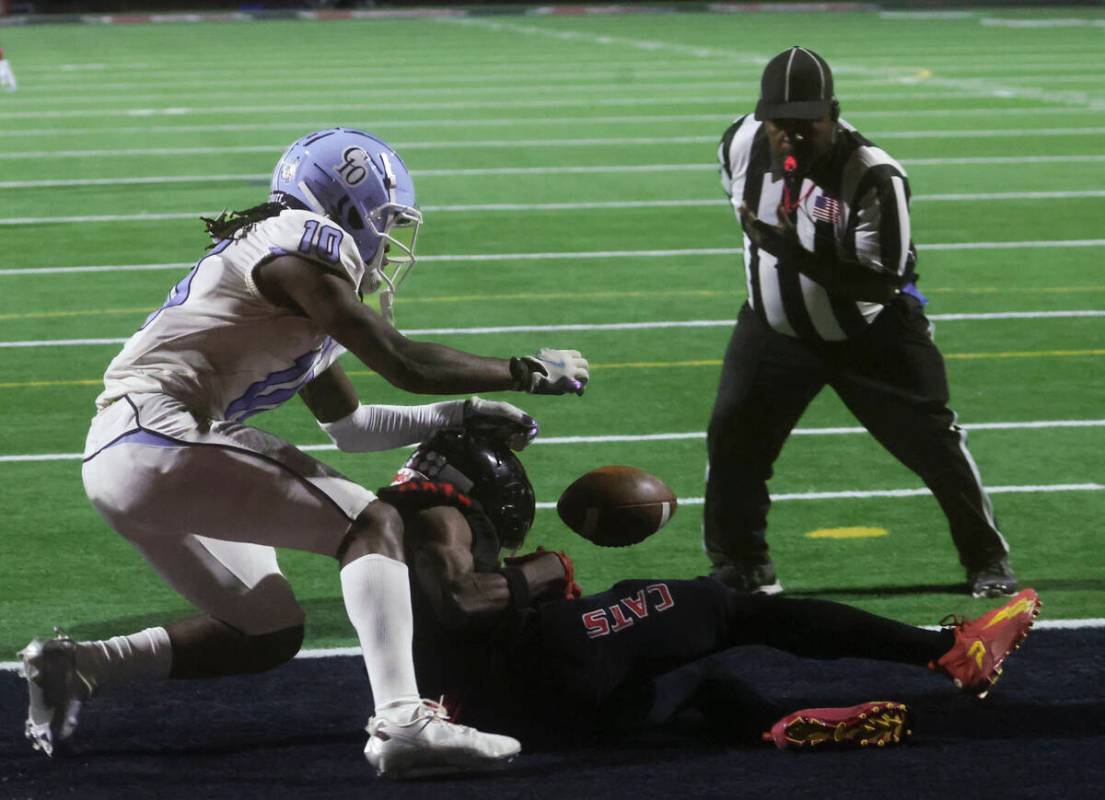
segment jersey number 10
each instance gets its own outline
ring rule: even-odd
[[[321,259],[330,263],[337,263],[340,259],[340,246],[345,233],[338,228],[327,225],[323,225],[317,220],[312,219],[305,223],[304,231],[298,246],[298,251],[306,255],[316,255]]]

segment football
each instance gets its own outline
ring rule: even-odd
[[[581,536],[599,546],[612,547],[624,547],[638,543],[662,528],[674,514],[677,508],[676,496],[663,480],[645,471],[632,466],[610,465],[593,470],[576,479],[562,494],[557,504],[558,513],[565,524]]]

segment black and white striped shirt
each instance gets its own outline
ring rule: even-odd
[[[916,258],[911,238],[908,204],[910,191],[906,174],[900,164],[842,120],[825,168],[817,169],[821,185],[806,177],[800,190],[796,224],[800,245],[823,260],[861,271],[870,270],[873,278],[884,278],[888,285],[909,281]],[[880,313],[884,304],[850,297],[847,292],[829,289],[755,244],[744,234],[744,257],[749,304],[763,321],[780,333],[813,341],[842,341],[864,331]],[[749,114],[737,120],[724,134],[719,149],[721,183],[736,212],[743,203],[767,224],[778,225],[777,210],[783,198],[784,181],[772,174],[770,148],[762,123]]]

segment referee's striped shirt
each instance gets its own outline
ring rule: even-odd
[[[848,124],[840,120],[836,144],[827,157],[830,161],[822,187],[806,177],[801,188],[796,226],[800,242],[809,251],[861,264],[875,271],[896,275],[911,275],[916,256],[912,245],[908,205],[910,194],[906,173],[899,163]],[[879,303],[853,300],[831,295],[821,285],[792,269],[778,269],[776,257],[752,243],[745,233],[744,252],[748,302],[761,319],[779,333],[814,341],[841,341],[861,333],[874,321],[884,306]],[[783,198],[784,180],[772,174],[769,143],[761,122],[747,114],[728,128],[719,146],[720,178],[735,212],[743,203],[767,224],[778,224],[777,209]]]

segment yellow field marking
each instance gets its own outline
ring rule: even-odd
[[[882,528],[862,527],[844,527],[840,528],[830,528],[814,530],[805,534],[806,538],[817,539],[846,539],[883,537],[888,535],[888,531]]]
[[[590,369],[652,369],[676,367],[707,367],[720,366],[722,363],[721,359],[703,359],[699,360],[669,361],[649,361],[595,364],[590,365]]]
[[[1007,293],[1038,294],[1074,293],[1105,291],[1105,285],[1089,285],[1086,286],[1034,287],[990,287],[956,288],[948,287],[924,288],[924,294],[1003,294]]]
[[[400,299],[401,306],[416,305],[451,304],[469,302],[492,302],[546,300],[593,300],[635,298],[725,298],[742,299],[744,294],[735,290],[689,290],[664,289],[658,290],[585,292],[531,293],[479,294],[429,296],[403,295]],[[1105,285],[1038,287],[979,287],[973,288],[925,287],[924,292],[931,295],[942,294],[1055,294],[1097,292],[1105,291]],[[0,314],[0,321],[103,316],[113,316],[148,313],[156,308],[152,305],[140,307],[54,311],[49,310],[18,313]]]
[[[103,385],[103,378],[98,379],[76,380],[23,381],[19,382],[8,382],[0,383],[0,389],[49,387],[66,386],[91,385]]]
[[[722,364],[721,359],[705,359],[701,360],[671,361],[650,361],[615,363],[595,364],[589,364],[591,370],[616,369],[641,369],[715,367]],[[378,373],[367,370],[347,370],[348,375],[358,377],[374,376]]]
[[[0,320],[38,319],[43,318],[60,318],[86,316],[103,316],[148,313],[153,309],[148,306],[138,308],[120,308],[94,309],[78,311],[42,311],[13,314],[0,314]]]
[[[673,297],[696,298],[739,297],[735,290],[664,290],[658,291],[630,291],[535,293],[478,294],[427,296],[402,296],[402,306],[428,304],[478,302],[546,300],[613,299],[653,297],[669,298]],[[157,306],[144,306],[139,308],[115,308],[59,311],[40,311],[20,313],[0,314],[0,321],[13,320],[58,318],[90,316],[106,316],[141,313],[149,313]]]
[[[975,360],[1017,358],[1040,358],[1105,356],[1105,349],[1091,349],[1087,350],[1068,350],[978,353],[944,353],[945,359],[964,360]],[[590,364],[591,370],[689,368],[718,367],[722,364],[721,358],[677,361],[645,361]],[[8,382],[0,383],[0,389],[35,388],[46,387],[96,385],[102,384],[102,378],[92,379],[44,380]],[[378,374],[369,370],[347,370],[347,374],[354,377],[374,377]]]
[[[974,360],[1020,358],[1044,358],[1061,357],[1100,356],[1105,355],[1105,349],[1090,349],[1088,350],[1064,350],[1042,351],[1018,351],[983,353],[945,353],[944,358],[950,360]]]

